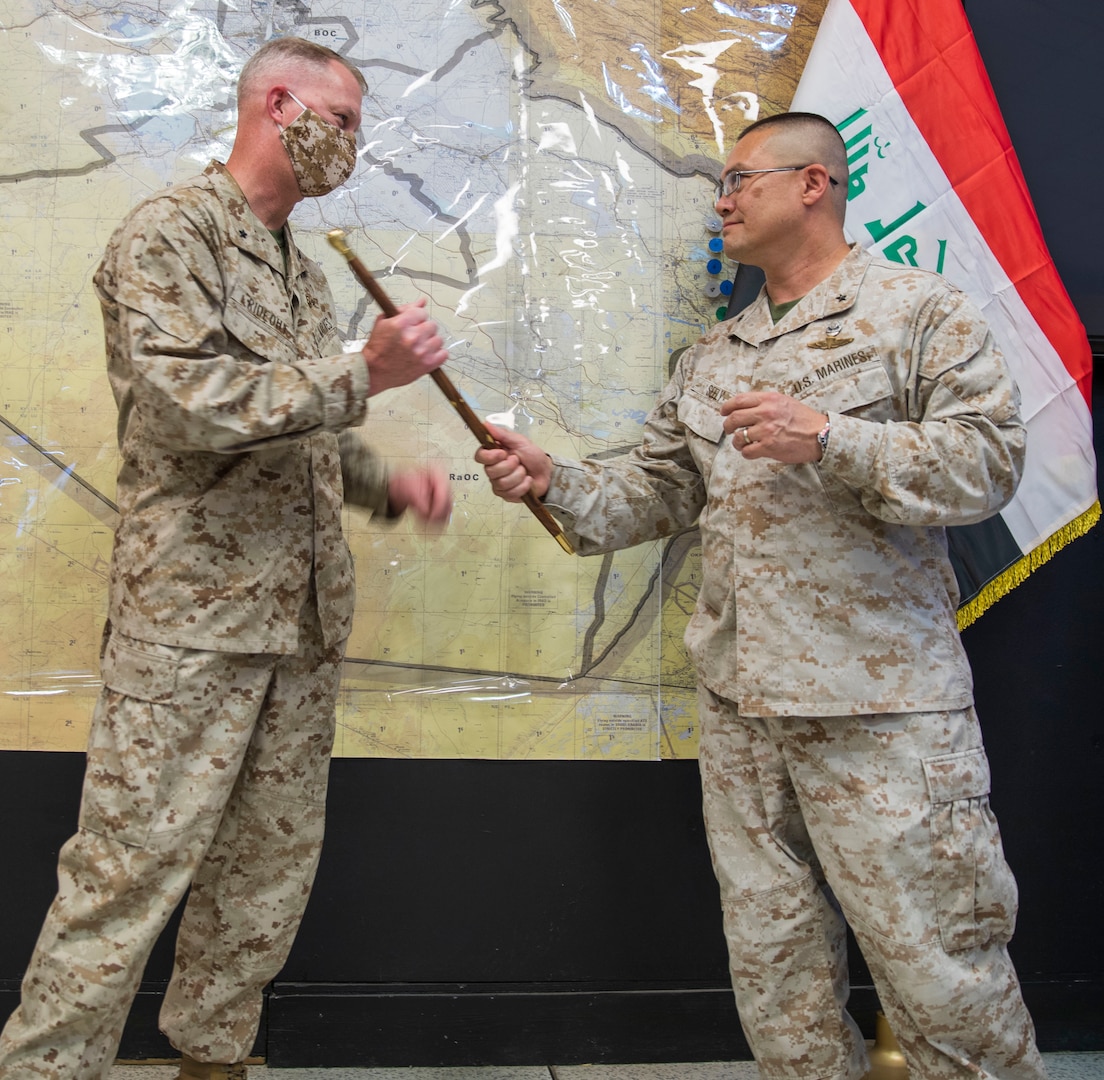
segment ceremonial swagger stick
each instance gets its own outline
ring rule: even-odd
[[[347,244],[343,230],[336,229],[328,232],[327,237],[332,246],[345,258],[356,277],[369,292],[387,318],[398,315],[398,310],[387,294]],[[445,373],[439,368],[430,372],[430,376],[442,391],[472,432],[486,448],[504,449],[470,407]],[[568,554],[574,554],[574,550],[561,528],[549,512],[532,493],[528,492],[521,500]]]

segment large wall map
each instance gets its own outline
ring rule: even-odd
[[[333,47],[360,67],[368,82],[358,171],[346,189],[299,206],[292,219],[300,244],[327,268],[348,340],[363,338],[377,311],[324,236],[338,227],[398,304],[425,295],[449,342],[449,374],[477,413],[524,430],[549,450],[575,456],[613,456],[630,448],[678,350],[714,322],[719,303],[708,244],[716,177],[727,148],[748,121],[787,108],[825,2],[692,4],[610,0],[404,0],[400,2],[94,3],[0,0],[5,106],[0,112],[0,439],[0,749],[82,750],[94,698],[114,519],[115,410],[104,370],[101,324],[90,280],[111,230],[137,200],[228,155],[235,124],[233,88],[242,61],[269,36],[293,33]],[[569,557],[524,509],[496,501],[472,460],[475,442],[438,389],[426,381],[373,399],[364,434],[396,460],[438,461],[454,478],[456,511],[443,532],[379,525],[350,510],[346,524],[358,567],[358,615],[348,651],[336,753],[353,756],[628,759],[694,756],[697,744],[693,676],[681,640],[700,570],[694,533],[606,557]]]

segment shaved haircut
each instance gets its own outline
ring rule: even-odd
[[[849,171],[846,146],[840,133],[831,122],[819,114],[804,112],[789,112],[766,117],[751,124],[741,132],[740,139],[755,131],[760,131],[768,138],[771,153],[787,164],[803,162],[816,163],[824,166],[839,185],[834,192],[835,200],[842,211],[846,204]]]

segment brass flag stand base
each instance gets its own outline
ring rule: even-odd
[[[909,1072],[903,1055],[884,1014],[879,1011],[876,1016],[875,1041],[868,1054],[871,1067],[864,1080],[907,1080]]]

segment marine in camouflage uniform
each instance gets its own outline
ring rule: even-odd
[[[1016,387],[981,315],[967,298],[935,274],[887,262],[846,244],[839,236],[829,270],[775,322],[767,292],[686,351],[645,425],[642,444],[622,459],[582,462],[536,456],[521,438],[498,432],[515,456],[479,451],[498,493],[511,497],[515,462],[548,482],[542,496],[582,555],[614,550],[699,526],[703,583],[685,638],[699,677],[703,801],[741,1022],[764,1078],[858,1080],[868,1067],[863,1039],[847,1010],[846,923],[851,925],[874,977],[883,1007],[917,1080],[981,1077],[1033,1080],[1046,1076],[1006,947],[1014,926],[1018,896],[989,804],[990,774],[973,705],[971,672],[956,627],[957,588],[943,527],[983,520],[1007,504],[1021,475],[1026,441]],[[791,162],[824,159],[766,125],[728,160],[753,180],[752,166],[798,172]],[[801,227],[803,208],[763,188],[760,203],[724,196],[717,208],[750,231],[782,205],[792,220],[768,236],[776,244]],[[771,441],[791,416],[813,425],[787,443]],[[805,182],[775,175],[776,192]]]
[[[340,524],[344,501],[387,515],[394,479],[353,430],[365,418],[372,376],[365,352],[343,353],[322,270],[299,251],[288,228],[271,230],[259,219],[229,168],[213,162],[202,175],[143,202],[115,232],[94,280],[104,317],[109,376],[119,408],[119,510],[102,655],[103,690],[93,716],[78,832],[59,853],[59,888],[24,980],[22,1000],[0,1039],[0,1072],[6,1080],[102,1078],[111,1065],[149,950],[190,886],[160,1026],[202,1077],[200,1062],[240,1063],[253,1047],[265,985],[283,965],[303,913],[318,861],[342,657],[354,610],[353,564]],[[444,359],[435,330],[418,315],[419,346],[441,357],[417,368],[413,350],[397,354],[415,377]],[[335,54],[317,51],[324,66]]]

